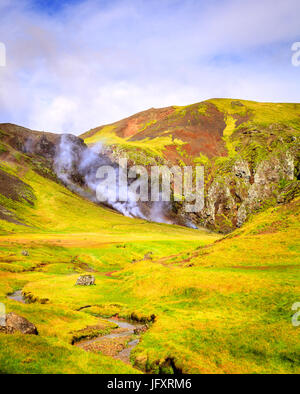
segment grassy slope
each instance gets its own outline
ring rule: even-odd
[[[35,264],[40,260],[47,263],[40,272],[29,272],[25,274],[1,273],[1,298],[11,310],[22,313],[36,323],[41,333],[40,338],[27,338],[23,348],[19,348],[19,338],[0,337],[1,344],[10,352],[18,349],[18,359],[10,362],[6,370],[57,370],[62,365],[59,357],[44,365],[39,358],[46,347],[62,347],[70,359],[79,364],[70,364],[69,370],[78,371],[89,355],[70,348],[71,331],[93,324],[95,318],[90,315],[90,311],[99,316],[109,316],[118,312],[121,316],[128,317],[133,313],[140,318],[156,315],[156,320],[134,352],[135,363],[152,372],[169,372],[166,360],[172,359],[177,368],[187,373],[300,373],[299,329],[291,325],[292,304],[300,299],[299,250],[299,199],[289,204],[271,209],[255,216],[247,225],[211,246],[198,247],[200,242],[166,242],[109,244],[101,248],[77,248],[63,245],[54,247],[43,244],[31,245],[29,261]],[[77,262],[84,261],[100,272],[95,273],[98,286],[77,289],[74,285],[77,275],[72,272]],[[50,303],[43,305],[39,303],[24,305],[5,300],[4,294],[22,286],[38,298],[50,298]],[[22,247],[13,239],[2,241],[2,253],[20,255]],[[154,253],[154,261],[142,261],[132,264],[132,257],[140,261],[145,253],[151,249]],[[95,305],[91,310],[87,308],[78,313],[74,310],[86,305]],[[110,372],[118,367],[114,360],[109,363]],[[28,353],[28,342],[33,346],[34,358]],[[96,372],[106,372],[107,368],[100,364]],[[104,271],[117,270],[110,276],[102,275]],[[89,371],[93,370],[93,361],[89,362]],[[110,265],[113,260],[117,260],[116,265]]]
[[[5,303],[7,310],[21,314],[37,325],[40,335],[36,337],[0,334],[0,372],[45,372],[130,373],[136,370],[113,359],[97,354],[91,354],[70,345],[74,332],[97,323],[100,316],[110,316],[118,312],[123,317],[135,316],[146,318],[154,314],[157,319],[133,353],[133,362],[152,372],[170,372],[167,359],[172,359],[177,368],[187,372],[214,372],[218,373],[247,372],[300,372],[299,329],[291,325],[292,304],[300,300],[299,267],[299,199],[288,205],[270,209],[256,216],[243,227],[221,241],[209,246],[218,236],[206,232],[130,219],[86,201],[57,184],[38,175],[30,169],[26,172],[18,163],[2,163],[8,173],[17,175],[33,189],[36,199],[33,207],[25,201],[15,202],[1,196],[1,203],[28,227],[0,221],[0,302]],[[32,294],[38,301],[47,297],[51,302],[44,304],[39,302],[23,305],[7,299],[6,294],[21,288]],[[97,286],[80,289],[74,285],[78,274],[93,269]],[[272,123],[275,107],[282,113],[281,104],[271,105],[266,104],[262,120],[257,113],[257,121]],[[282,120],[298,127],[294,105],[287,105],[283,108],[291,108],[290,114],[285,113]],[[232,121],[228,117],[225,138],[232,135]],[[148,251],[153,251],[153,261],[144,261],[143,257]],[[218,100],[218,105],[229,108],[228,100]],[[183,116],[188,107],[175,109]],[[81,311],[75,310],[86,305],[96,305]],[[30,252],[28,257],[21,255],[24,248]],[[104,274],[112,271],[117,271],[110,276]]]
[[[149,240],[154,239],[199,239],[199,233],[187,228],[176,226],[152,223],[142,220],[128,218],[110,209],[103,208],[84,199],[71,192],[61,185],[43,177],[29,169],[23,171],[20,179],[33,189],[35,197],[34,207],[24,200],[20,201],[13,201],[0,195],[1,205],[10,210],[26,227],[0,220],[0,230],[3,235],[18,234],[31,234],[32,238],[35,234],[48,233],[50,238],[57,238],[54,234],[98,233],[101,237],[102,242],[120,240],[124,239],[129,240],[145,239],[145,235]],[[20,172],[20,166],[15,164],[2,162],[0,168],[17,177]],[[203,230],[200,235],[204,237],[210,237],[209,233]]]
[[[226,127],[223,132],[223,137],[227,150],[229,156],[234,154],[235,145],[230,137],[242,127],[252,128],[264,128],[276,123],[290,127],[298,134],[300,131],[300,104],[286,103],[261,103],[252,101],[225,99],[212,99],[199,103],[186,106],[179,106],[173,107],[174,111],[168,116],[167,127],[155,138],[146,138],[139,141],[131,141],[131,135],[123,138],[116,135],[116,131],[121,121],[116,123],[95,129],[82,135],[87,144],[92,144],[103,141],[107,144],[118,146],[120,150],[127,152],[129,157],[135,159],[137,150],[148,155],[164,157],[166,146],[175,145],[178,152],[182,155],[182,160],[188,154],[182,146],[185,143],[179,138],[172,140],[171,136],[163,135],[176,128],[176,122],[181,119],[186,119],[186,125],[182,128],[188,130],[189,126],[192,121],[199,122],[198,114],[209,116],[206,112],[206,104],[213,104],[218,110],[224,114],[224,119],[226,123]],[[142,132],[154,130],[159,128],[160,120],[150,121],[145,124],[141,122],[139,129],[136,133],[137,135]],[[207,159],[199,152],[198,156],[194,158],[195,163],[200,162],[204,164]],[[153,114],[153,110],[149,113]]]
[[[208,193],[213,182],[216,198],[214,223],[210,222],[205,215],[199,215],[199,223],[215,230],[225,233],[236,228],[238,210],[250,191],[247,182],[238,182],[234,170],[246,161],[251,174],[255,174],[261,163],[267,167],[267,161],[284,160],[292,154],[295,170],[295,177],[299,177],[300,159],[299,151],[300,131],[300,104],[284,103],[261,103],[252,101],[225,99],[212,99],[203,102],[182,107],[171,107],[163,109],[149,110],[113,124],[95,129],[82,136],[88,144],[104,141],[113,146],[114,156],[126,156],[134,162],[138,164],[159,164],[164,160],[177,165],[204,165],[205,189]],[[299,194],[299,181],[287,179],[286,175],[281,174],[282,180],[269,185],[273,192],[269,193],[268,189],[260,205],[255,207],[256,210],[274,205],[278,196],[287,200]],[[222,197],[223,186],[227,190],[226,197]],[[234,209],[227,209],[226,204],[230,206],[234,205]]]
[[[14,214],[16,218],[27,226],[0,221],[1,236],[0,241],[0,301],[6,305],[7,312],[14,311],[24,316],[37,325],[40,334],[38,337],[0,334],[0,372],[49,373],[59,372],[66,373],[122,373],[136,372],[131,367],[108,357],[87,353],[70,345],[73,336],[72,332],[97,323],[99,319],[86,313],[74,311],[92,300],[86,290],[73,286],[80,272],[94,270],[97,278],[97,286],[93,287],[97,298],[104,290],[102,282],[106,277],[109,290],[110,279],[102,273],[121,269],[134,259],[141,260],[147,252],[152,251],[156,258],[176,253],[197,245],[203,245],[214,241],[219,237],[206,231],[197,231],[181,227],[150,223],[145,221],[127,218],[113,211],[99,207],[77,196],[58,184],[17,163],[9,161],[1,163],[1,170],[20,178],[33,189],[35,197],[33,206],[24,200],[16,201],[1,196],[1,205]],[[51,299],[49,304],[37,303],[26,305],[7,299],[7,294],[24,286],[34,286],[40,283],[53,293],[64,297],[60,290],[60,283],[68,283],[74,292],[75,302],[71,298],[65,303]],[[24,248],[30,252],[28,257],[21,255]]]

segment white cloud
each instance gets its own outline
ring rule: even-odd
[[[212,97],[235,97],[268,101],[299,101],[299,87],[300,70],[291,66],[291,43],[298,40],[300,35],[298,18],[300,7],[298,0],[276,1],[272,0],[216,1],[174,0],[156,1],[111,1],[107,2],[88,0],[75,6],[71,6],[52,16],[30,8],[31,1],[0,0],[0,40],[7,45],[7,68],[0,68],[0,122],[8,121],[43,130],[80,133],[98,125],[114,121],[150,107],[186,104]]]

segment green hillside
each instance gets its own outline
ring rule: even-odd
[[[224,99],[215,99],[184,107],[173,107],[149,110],[108,126],[97,128],[83,135],[87,144],[105,142],[108,157],[115,159],[126,154],[132,163],[155,164],[204,164],[206,176],[206,203],[203,216],[192,218],[199,226],[198,230],[125,217],[113,210],[94,203],[70,191],[54,172],[55,149],[59,141],[59,135],[36,132],[9,124],[0,124],[0,302],[5,305],[7,313],[15,312],[36,325],[39,335],[6,334],[0,331],[0,373],[294,373],[300,373],[299,327],[292,326],[292,304],[300,301],[299,218],[299,154],[300,104],[273,104]],[[125,349],[136,334],[124,340],[104,340],[102,349],[73,346],[83,340],[102,338],[118,330],[115,324],[106,320],[112,316],[148,326],[139,336],[139,344],[132,350],[128,364],[114,357],[116,350]],[[84,274],[94,275],[96,286],[75,286],[78,277]],[[19,289],[30,303],[22,303],[8,297]],[[175,214],[181,215],[182,206],[173,206]]]
[[[100,354],[87,353],[71,345],[74,333],[94,324],[103,324],[100,319],[86,313],[75,311],[86,302],[81,289],[74,286],[78,275],[92,271],[97,279],[96,293],[103,293],[103,281],[106,272],[119,270],[134,259],[142,259],[150,250],[155,257],[161,257],[213,242],[218,236],[205,230],[197,231],[183,227],[152,223],[143,220],[127,218],[116,212],[88,201],[66,189],[55,177],[42,157],[22,154],[7,143],[3,142],[0,172],[1,179],[0,262],[0,302],[5,304],[7,313],[13,311],[27,318],[37,325],[40,336],[34,337],[16,334],[12,336],[0,333],[1,350],[0,363],[0,372],[5,373],[27,372],[34,373],[134,373],[138,371],[114,359]],[[70,279],[79,304],[75,306],[70,298],[66,305],[51,301],[42,305],[37,294],[37,302],[30,304],[22,304],[7,298],[9,293],[41,281],[46,281],[47,288]],[[111,302],[107,301],[103,307],[109,311]],[[54,291],[57,295],[61,292],[58,287]],[[25,249],[29,256],[21,254]],[[127,313],[131,313],[135,309],[128,309]],[[1,141],[7,141],[8,135]]]
[[[146,156],[150,153],[152,157],[160,157],[173,162],[196,163],[209,159],[231,155],[235,153],[236,143],[239,138],[242,143],[244,138],[239,132],[247,130],[262,129],[260,139],[267,139],[271,133],[266,129],[273,126],[273,132],[277,134],[275,124],[299,136],[300,130],[300,104],[278,103],[261,103],[252,101],[225,99],[212,99],[203,102],[185,106],[176,106],[159,109],[152,109],[142,112],[120,121],[93,129],[81,135],[87,144],[93,144],[99,142],[104,142],[109,145],[117,146],[122,152],[128,152],[129,157],[136,158],[136,149]]]
[[[190,216],[184,214],[184,204],[174,204],[174,210],[178,216],[185,216],[197,226],[201,226],[223,233],[227,233],[242,225],[251,215],[279,202],[287,201],[299,195],[300,163],[300,104],[286,103],[262,103],[242,100],[224,99],[213,99],[182,107],[175,106],[159,109],[150,109],[109,125],[96,128],[82,135],[87,144],[103,143],[111,159],[117,161],[119,157],[126,157],[135,164],[193,166],[200,165],[205,167],[205,206],[202,212]]]

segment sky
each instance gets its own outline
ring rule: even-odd
[[[0,122],[10,122],[37,130],[65,133],[80,134],[92,128],[115,121],[152,107],[158,108],[173,105],[185,105],[216,97],[226,97],[261,101],[284,102],[300,102],[300,68],[292,65],[292,44],[300,41],[300,0],[72,0],[0,0],[0,42],[6,47],[6,67],[0,67]]]

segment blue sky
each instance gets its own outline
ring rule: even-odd
[[[11,122],[40,130],[79,133],[103,124],[115,121],[147,108],[188,104],[214,97],[230,97],[263,101],[288,102],[300,102],[300,67],[293,67],[291,62],[293,42],[300,41],[300,26],[299,22],[300,4],[298,0],[124,0],[51,0],[0,0],[0,41],[6,45],[7,65],[0,68],[0,122]]]
[[[66,7],[71,6],[77,5],[83,1],[81,0],[34,0],[30,2],[29,7],[30,7],[41,13],[45,13],[53,16],[54,14],[58,14],[62,12]]]

